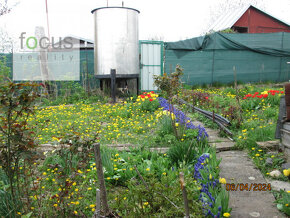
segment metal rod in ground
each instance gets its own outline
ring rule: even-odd
[[[102,204],[105,215],[106,216],[110,214],[109,206],[108,205],[106,189],[105,182],[104,178],[103,169],[101,158],[100,145],[99,143],[95,143],[94,145],[93,143],[95,159],[96,163],[97,174],[99,183],[100,191],[101,202]]]
[[[185,218],[189,218],[190,216],[189,212],[188,197],[187,199],[186,185],[184,179],[184,174],[185,173],[181,172],[179,174],[180,183],[183,195],[184,204],[185,210]]]
[[[110,71],[111,77],[111,95],[113,103],[116,103],[116,71],[115,69],[111,69],[111,73]]]

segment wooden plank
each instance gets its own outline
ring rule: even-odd
[[[280,101],[279,115],[278,118],[276,127],[275,138],[277,139],[281,139],[281,131],[283,123],[283,121],[286,117],[286,109],[285,96],[281,96]]]

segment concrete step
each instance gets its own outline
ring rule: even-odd
[[[230,141],[228,142],[212,143],[211,146],[215,147],[217,152],[219,152],[233,150],[235,149],[235,143]]]

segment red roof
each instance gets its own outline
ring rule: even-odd
[[[259,33],[282,32],[290,32],[290,25],[287,23],[251,5],[229,12],[223,15],[218,19],[214,23],[209,29],[209,31],[220,31],[231,28],[238,32],[253,33]]]

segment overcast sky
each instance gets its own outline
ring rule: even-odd
[[[215,10],[221,7],[226,1],[231,2],[236,0],[141,0],[124,0],[125,7],[132,7],[140,10],[139,20],[139,24],[140,39],[148,39],[160,37],[166,41],[174,41],[198,36],[204,33],[209,24]],[[93,33],[94,31],[92,9],[105,6],[107,5],[107,0],[48,0],[49,19],[50,35],[57,37],[61,36],[74,35],[86,38],[93,39]],[[0,17],[0,28],[4,28],[13,38],[19,38],[21,32],[27,32],[28,35],[34,35],[35,26],[44,26],[47,31],[46,17],[45,0],[18,0],[18,6],[15,6],[10,14]],[[255,0],[267,12],[276,17],[290,23],[290,0]],[[121,6],[123,0],[109,0],[109,6]],[[11,4],[17,0],[10,0]]]

